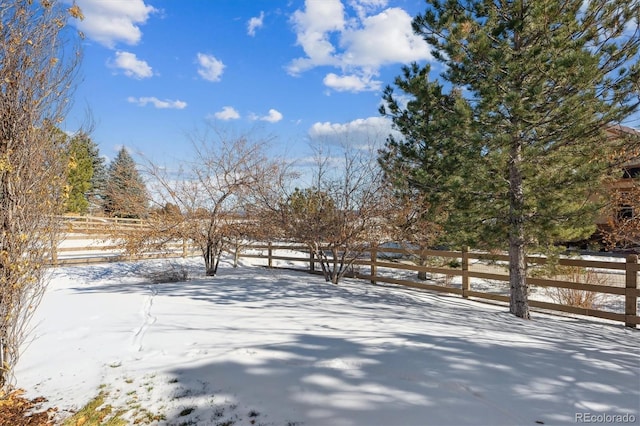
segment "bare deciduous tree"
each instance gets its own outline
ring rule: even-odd
[[[233,252],[233,267],[238,267],[239,258],[243,250],[250,246],[251,242],[270,240],[274,235],[266,221],[258,214],[253,214],[258,212],[258,209],[252,209],[244,213],[250,213],[237,218],[237,220],[229,222],[225,230],[226,240],[228,248]]]
[[[381,173],[370,151],[354,148],[342,143],[342,157],[333,158],[321,149],[316,150],[316,161],[312,186],[303,190],[297,189],[288,196],[281,209],[282,226],[287,237],[306,244],[320,264],[326,280],[338,284],[359,257],[382,239],[381,232],[384,216],[383,209],[384,205],[379,194],[381,189]]]
[[[615,147],[614,152],[610,159],[610,165],[611,175],[602,191],[604,208],[603,216],[607,218],[607,224],[600,229],[605,245],[611,249],[620,248],[624,249],[637,248],[640,244],[640,131],[629,127],[621,126],[608,127],[608,143]]]
[[[429,259],[424,252],[437,244],[443,233],[443,228],[433,218],[438,215],[442,215],[441,208],[431,205],[419,193],[403,192],[385,194],[385,199],[388,204],[388,211],[386,224],[388,228],[387,233],[393,242],[399,244],[406,249],[416,250],[417,254],[410,259],[417,265],[426,267],[429,263]],[[419,280],[427,280],[427,273],[420,270],[417,275]]]
[[[152,233],[144,239],[148,242],[168,241],[173,238],[188,240],[200,249],[205,263],[206,275],[211,276],[216,275],[221,255],[232,241],[235,249],[240,248],[241,240],[257,228],[255,217],[250,214],[261,194],[267,193],[264,188],[275,184],[281,175],[282,168],[279,162],[266,156],[266,142],[252,142],[245,136],[231,138],[210,127],[205,131],[192,135],[194,157],[190,162],[182,164],[175,173],[171,173],[165,168],[151,163],[148,168],[149,182],[154,199],[162,205],[173,204],[180,213],[155,215],[151,220]]]
[[[12,371],[18,359],[20,347],[27,336],[28,322],[46,287],[45,258],[58,229],[58,222],[54,215],[62,210],[65,198],[66,139],[56,127],[61,123],[69,106],[73,84],[80,58],[75,36],[66,25],[68,16],[82,18],[76,5],[67,10],[56,0],[37,2],[26,0],[8,0],[0,3],[0,389],[11,385]]]
[[[625,182],[620,182],[617,187],[611,188],[609,193],[608,216],[608,225],[601,230],[605,245],[611,249],[620,248],[624,249],[637,248],[640,244],[640,183],[635,179],[630,179]]]

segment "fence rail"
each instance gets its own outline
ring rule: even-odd
[[[464,298],[470,298],[509,303],[509,295],[481,287],[488,281],[507,283],[510,277],[506,272],[509,256],[502,254],[476,252],[467,250],[457,251],[426,250],[419,252],[402,248],[377,247],[371,249],[355,261],[350,276],[375,283],[379,282],[426,290],[459,295]],[[621,308],[615,311],[530,299],[529,304],[534,308],[583,315],[621,322],[634,329],[640,322],[638,314],[638,272],[640,268],[637,255],[631,255],[619,262],[602,260],[558,259],[558,265],[579,268],[599,274],[606,278],[595,283],[579,282],[561,277],[527,277],[528,285],[539,288],[572,290],[625,299]],[[161,249],[131,256],[114,237],[114,231],[140,230],[147,226],[143,220],[134,219],[75,217],[64,216],[64,234],[60,241],[52,242],[50,261],[51,265],[75,265],[111,261],[190,256],[196,254],[197,250],[185,241],[174,241]],[[297,269],[318,273],[318,261],[306,246],[297,244],[279,244],[270,243],[245,245],[236,255],[240,257],[264,259],[267,267],[273,267],[276,260],[290,263]],[[458,268],[443,265],[420,266],[405,260],[415,257],[447,259],[457,262]],[[410,271],[444,277],[445,284],[409,279],[405,274]],[[549,261],[545,257],[533,256],[527,259],[532,271]],[[459,287],[450,285],[454,277],[459,278]]]
[[[74,234],[83,234],[87,235],[94,234],[105,234],[115,229],[122,230],[136,230],[148,228],[148,223],[141,219],[107,217],[79,216],[66,215],[60,217],[63,224],[63,232]]]
[[[143,230],[148,227],[147,223],[140,219],[76,216],[62,216],[62,232],[58,241],[52,241],[48,262],[52,266],[80,265],[84,264],[158,258],[185,257],[196,254],[196,249],[185,241],[177,240],[163,244],[163,248],[158,250],[150,249],[140,253],[131,254],[127,252],[124,244],[116,237],[126,232]]]
[[[509,303],[509,296],[474,288],[474,284],[489,281],[509,282],[509,275],[501,271],[507,268],[508,256],[500,254],[478,253],[466,250],[460,251],[447,251],[431,250],[419,252],[405,249],[380,247],[372,249],[354,262],[354,269],[348,276],[376,283],[380,282],[426,290],[459,295],[465,298],[472,298]],[[528,302],[532,308],[582,315],[622,322],[628,327],[635,328],[640,322],[637,306],[640,295],[637,276],[640,266],[636,255],[630,255],[622,262],[569,259],[559,259],[557,265],[580,268],[602,274],[606,283],[595,284],[571,281],[555,278],[528,277],[527,281],[529,285],[534,287],[564,289],[595,293],[599,295],[611,295],[625,298],[623,312],[617,312],[532,299]],[[316,272],[318,260],[314,258],[306,246],[298,245],[255,244],[245,247],[244,252],[238,253],[239,257],[265,259],[267,267],[273,267],[274,261],[294,262],[298,267],[294,269]],[[460,278],[460,287],[418,281],[382,273],[384,270],[400,272],[407,271],[422,272]],[[417,255],[451,259],[459,261],[460,268],[437,266],[421,266],[401,261],[401,259]],[[528,262],[532,265],[541,265],[547,263],[547,258],[537,257],[528,257]],[[300,255],[279,255],[278,251],[295,251]],[[365,273],[356,268],[364,266],[369,268]],[[399,259],[390,259],[394,253]],[[483,268],[488,270],[480,271],[475,268]]]

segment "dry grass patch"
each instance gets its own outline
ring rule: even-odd
[[[553,287],[549,287],[545,289],[545,295],[549,297],[554,303],[588,309],[597,309],[603,301],[603,295],[597,292],[574,289]],[[586,268],[569,266],[567,267],[558,267],[555,275],[550,278],[566,281],[573,283],[579,283],[587,285],[609,285],[607,276]]]
[[[105,404],[105,400],[108,394],[102,390],[98,395],[72,416],[64,421],[63,426],[124,426],[129,425],[127,421],[120,417],[126,412],[123,410],[114,411],[113,407],[109,404]]]

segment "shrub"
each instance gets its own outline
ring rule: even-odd
[[[596,309],[602,302],[603,295],[592,291],[588,291],[566,288],[550,287],[545,289],[545,293],[554,303],[588,309]],[[608,285],[607,276],[586,268],[576,267],[563,267],[561,266],[556,268],[556,274],[550,278],[576,283],[580,283],[590,285]]]
[[[167,268],[160,271],[148,273],[147,278],[151,280],[151,282],[155,284],[166,283],[184,282],[189,280],[189,273],[187,267],[183,265],[170,264]]]

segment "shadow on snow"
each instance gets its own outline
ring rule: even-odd
[[[267,407],[278,407],[287,425],[407,424],[544,424],[575,423],[575,413],[596,412],[606,405],[608,414],[639,414],[640,384],[639,359],[635,332],[593,321],[540,315],[532,321],[523,321],[505,312],[504,308],[466,301],[458,298],[396,288],[391,289],[348,280],[338,286],[325,283],[322,277],[292,272],[243,267],[233,270],[227,263],[218,277],[193,279],[187,282],[154,284],[159,297],[188,298],[211,307],[212,315],[229,306],[255,319],[249,330],[246,323],[222,322],[218,316],[207,325],[195,325],[203,331],[213,330],[226,332],[228,342],[199,342],[200,346],[227,344],[231,358],[208,360],[168,371],[185,392],[173,396],[177,401],[184,397],[210,398],[208,403],[199,403],[192,414],[169,413],[169,424],[191,420],[214,424],[240,407],[255,407],[256,424],[272,424]],[[80,292],[147,293],[148,281],[87,285],[96,276],[111,278],[90,268],[77,277],[80,283],[74,290]],[[235,344],[236,338],[247,332],[282,338],[262,344]],[[166,333],[185,333],[194,324],[169,319],[156,325]],[[144,271],[136,268],[125,271],[132,280]],[[214,402],[216,395],[224,395],[222,406]],[[280,319],[273,325],[269,318]]]

